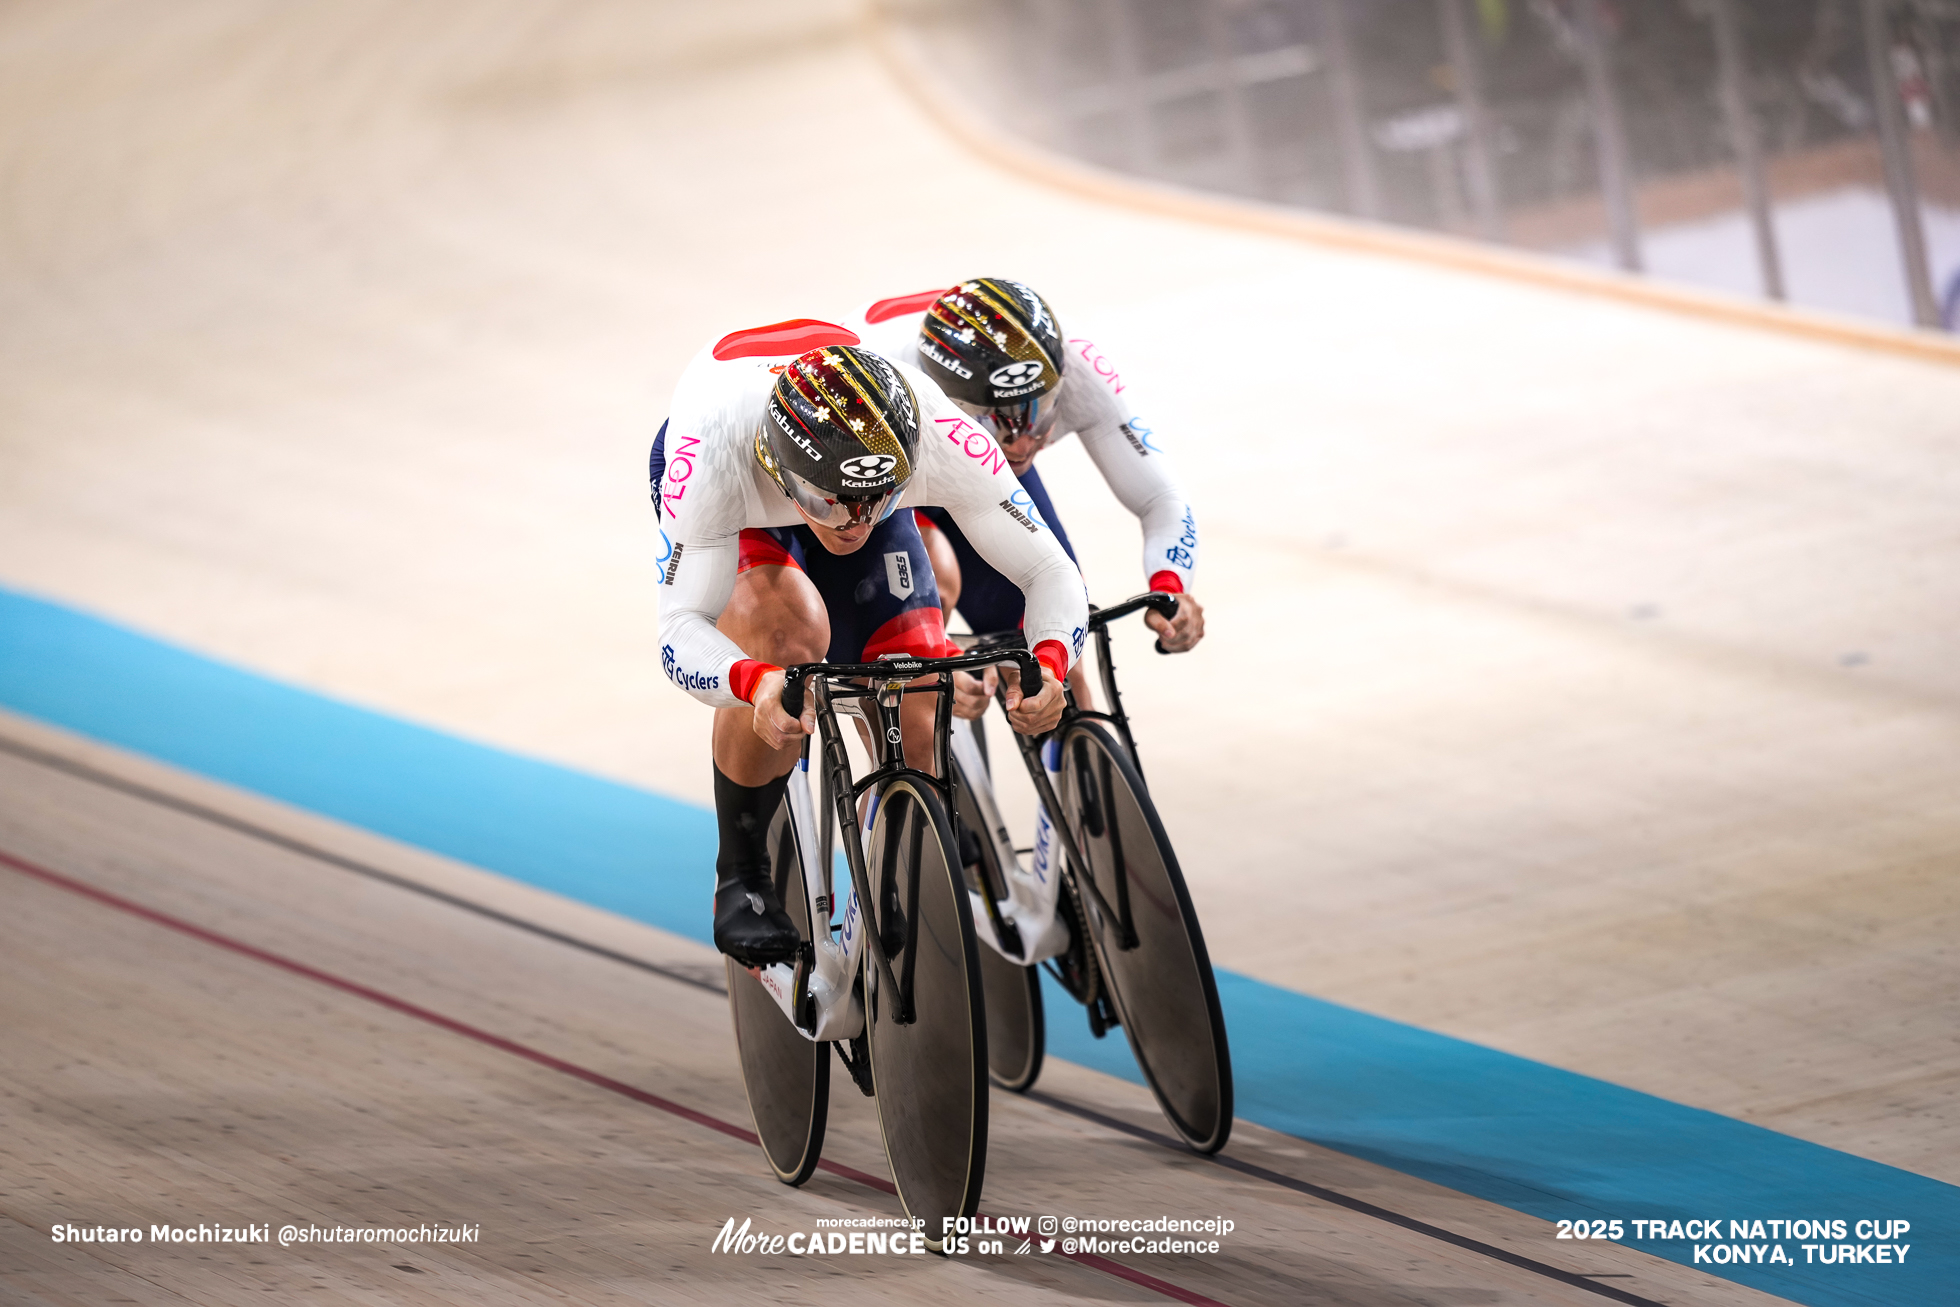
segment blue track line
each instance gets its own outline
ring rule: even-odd
[[[1874,1219],[1911,1221],[1904,1264],[1805,1265],[1798,1240],[1781,1240],[1796,1265],[1695,1264],[1693,1243],[1624,1239],[1631,1246],[1813,1306],[1960,1302],[1960,1188],[1720,1116],[1220,971],[1218,979],[1232,1043],[1240,1117],[1543,1218],[1706,1220]],[[488,747],[274,681],[45,600],[0,588],[0,705],[34,718],[695,939],[706,940],[716,822],[706,810],[617,782]],[[1141,1079],[1120,1035],[1094,1041],[1071,1002],[1049,982],[1049,1046],[1055,1055],[1130,1079]],[[1721,1238],[1722,1245],[1776,1241]]]

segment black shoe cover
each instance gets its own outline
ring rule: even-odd
[[[772,885],[767,866],[734,872],[719,879],[716,892],[713,935],[716,948],[745,966],[759,967],[795,959],[802,939]]]

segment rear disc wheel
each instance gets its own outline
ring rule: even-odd
[[[1127,754],[1098,723],[1084,721],[1067,728],[1062,741],[1061,799],[1088,863],[1086,871],[1108,908],[1120,917],[1126,908],[1137,941],[1126,949],[1119,921],[1110,919],[1085,891],[1081,906],[1113,1006],[1140,1067],[1168,1120],[1187,1144],[1200,1153],[1215,1153],[1227,1142],[1232,1125],[1233,1097],[1229,1050],[1214,977],[1202,934],[1174,853],[1150,797]]]
[[[982,944],[979,954],[986,1017],[988,1069],[995,1083],[1012,1092],[1023,1093],[1032,1087],[1042,1070],[1045,1052],[1045,1023],[1038,967],[1022,967]]]
[[[820,1157],[826,1123],[830,1060],[829,1045],[807,1039],[792,1024],[754,973],[731,958],[725,958],[728,992],[739,1057],[751,1112],[765,1158],[781,1182],[798,1186],[810,1177]],[[789,800],[786,794],[769,826],[768,839],[774,884],[785,908],[806,942],[811,938],[810,914]]]
[[[978,953],[986,1019],[988,1070],[996,1084],[1018,1094],[1031,1088],[1041,1072],[1045,1050],[1045,1027],[1038,967],[1023,967],[982,941]],[[959,820],[973,837],[971,851],[978,860],[966,867],[966,882],[973,892],[1000,901],[1006,897],[1006,879],[997,851],[963,769],[955,762],[955,794]]]

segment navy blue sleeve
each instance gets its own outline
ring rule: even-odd
[[[665,457],[664,444],[668,423],[664,418],[662,423],[651,447],[649,461],[650,494],[658,517],[661,505],[660,484],[664,474]]]

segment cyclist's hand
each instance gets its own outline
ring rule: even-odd
[[[799,719],[788,716],[782,709],[781,697],[786,678],[782,670],[765,672],[758,682],[752,700],[754,708],[753,727],[755,734],[773,749],[782,749],[804,735],[815,734],[815,710],[813,696],[806,695],[803,718]]]
[[[1010,722],[1019,733],[1037,735],[1052,729],[1059,722],[1065,703],[1063,683],[1043,664],[1043,681],[1040,691],[1032,697],[1023,697],[1017,668],[1009,667],[1002,672],[1006,687],[1004,703]]]
[[[953,712],[956,716],[969,720],[978,720],[983,717],[996,691],[998,677],[994,667],[985,667],[977,674],[965,671],[952,672],[954,697]]]
[[[1168,621],[1154,610],[1145,609],[1143,621],[1158,633],[1159,641],[1166,652],[1176,653],[1191,650],[1204,636],[1203,608],[1193,596],[1187,593],[1178,596],[1178,610],[1175,618]]]

